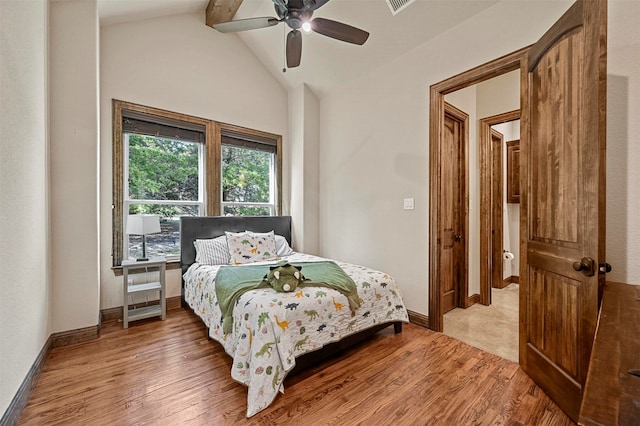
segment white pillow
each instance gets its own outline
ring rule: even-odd
[[[212,239],[195,239],[194,244],[196,251],[196,257],[195,261],[200,264],[207,265],[216,265],[229,264],[230,259],[226,236],[223,235]]]
[[[278,256],[288,256],[294,253],[292,249],[289,245],[285,237],[284,237],[280,235],[275,235],[276,245],[276,252]]]
[[[258,234],[250,232],[234,233],[230,232],[226,232],[227,241],[231,264],[242,264],[270,260],[275,260],[279,259],[277,254],[275,237],[272,230],[270,233]]]

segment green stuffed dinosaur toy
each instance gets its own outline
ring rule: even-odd
[[[283,264],[270,267],[269,273],[264,276],[263,283],[267,283],[277,291],[280,292],[294,292],[305,279],[304,275],[301,272],[302,267],[294,266],[288,263]]]

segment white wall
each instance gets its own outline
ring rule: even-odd
[[[292,217],[292,247],[297,251],[304,251],[304,216],[305,212],[304,207],[304,165],[305,161],[304,152],[304,99],[305,89],[303,84],[289,91],[288,95],[289,117],[289,132],[288,157],[290,159],[288,180],[290,187],[290,200],[288,200],[290,207],[290,213]]]
[[[47,3],[43,1],[20,2],[16,1],[0,1],[0,257],[0,418],[6,410],[51,332],[51,318],[50,303],[51,291],[48,225],[48,140],[47,127],[48,113],[47,76],[48,12]]]
[[[607,249],[607,262],[613,265],[613,271],[607,275],[607,280],[636,284],[640,284],[640,195],[638,191],[640,180],[640,90],[640,2],[636,0],[610,0],[609,7],[607,83]]]
[[[97,325],[99,321],[99,213],[98,209],[99,195],[98,136],[99,132],[98,113],[98,18],[96,0],[51,1],[50,18],[50,153],[52,270],[51,275],[54,290],[52,294],[53,332],[72,330]]]
[[[308,86],[304,84],[304,109],[305,113],[304,122],[304,156],[305,160],[304,169],[304,198],[305,212],[304,235],[304,251],[308,253],[318,254],[319,250],[319,142],[320,135],[319,122],[319,101]]]
[[[471,68],[533,43],[564,13],[572,1],[503,1],[395,60],[330,94],[321,101],[320,190],[321,254],[371,266],[393,273],[399,283],[409,309],[422,313],[428,313],[428,138],[429,86]],[[635,213],[640,207],[640,197],[634,194],[640,171],[630,165],[640,163],[640,149],[638,125],[640,90],[638,83],[639,67],[638,2],[611,0],[609,10],[609,125],[614,116],[621,117],[621,132],[613,137],[609,129],[609,158],[619,158],[619,164],[609,168],[610,197],[618,197],[609,199],[610,220],[614,210],[624,210],[622,219],[608,224],[609,246],[622,237],[624,249],[618,256],[623,276],[627,282],[640,283],[640,271],[630,260],[640,258],[640,226]],[[416,210],[402,211],[403,196],[415,196]]]
[[[303,84],[289,92],[289,101],[290,165],[291,204],[293,248],[297,251],[314,254],[318,254],[318,209],[319,177],[318,163],[319,119],[319,101],[307,85]]]
[[[101,308],[122,306],[121,277],[116,277],[111,269],[112,263],[111,252],[112,156],[111,105],[112,99],[117,99],[242,126],[283,135],[284,199],[284,214],[288,213],[289,186],[288,129],[288,94],[236,35],[220,33],[206,26],[203,13],[178,15],[102,27],[100,35],[100,120],[101,124],[100,145],[100,186],[101,190],[100,255]],[[167,275],[167,296],[180,296],[180,270],[168,270]]]

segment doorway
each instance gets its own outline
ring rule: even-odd
[[[430,131],[430,141],[439,141],[443,131],[444,121],[445,95],[455,92],[473,85],[510,72],[519,70],[527,52],[525,48],[431,86]],[[441,183],[442,179],[437,159],[441,157],[443,148],[440,143],[430,143],[430,150],[430,247],[430,259],[440,259],[440,253],[444,222],[438,213],[441,209],[442,189]],[[442,278],[441,270],[432,263],[429,273],[431,283],[439,283],[435,285],[431,285],[429,291],[429,324],[431,329],[442,332],[443,328],[443,314],[440,285]],[[490,285],[483,297],[479,294],[479,301],[484,304],[490,304]],[[468,205],[474,205],[484,195],[480,195],[469,201]]]
[[[503,187],[506,181],[504,166],[507,161],[503,157],[506,152],[505,140],[519,137],[519,122],[502,123],[519,116],[520,94],[520,76],[517,70],[445,95],[445,105],[452,104],[468,113],[471,121],[469,144],[467,183],[469,190],[469,196],[458,209],[468,211],[469,230],[464,242],[469,249],[468,290],[468,303],[452,311],[443,297],[443,333],[471,345],[513,361],[518,361],[518,286],[514,285],[503,291],[504,276],[503,271],[511,273],[510,262],[503,260],[503,249],[511,247],[508,240],[510,233],[508,227],[503,231],[503,218],[508,220],[507,203],[503,198],[507,191]],[[444,211],[453,210],[447,205],[441,205]],[[481,230],[489,236],[481,237]],[[486,141],[485,134],[492,138]],[[491,128],[493,123],[501,123]],[[517,225],[519,218],[514,216]],[[444,176],[445,181],[451,178]]]
[[[598,274],[598,266],[605,260],[606,74],[607,2],[577,0],[534,45],[431,86],[430,127],[430,155],[432,160],[440,154],[444,95],[511,70],[520,69],[521,93],[521,160],[520,169],[521,235],[519,361],[522,368],[574,421],[578,420],[598,316],[600,290],[605,283],[604,274]],[[431,168],[430,256],[437,259],[440,249],[440,220],[437,216],[438,171]],[[440,273],[433,261],[430,266],[430,326],[440,332],[443,326],[439,286]]]
[[[519,240],[511,238],[514,225],[519,228],[519,206],[509,206],[517,200],[507,195],[519,186],[519,174],[512,170],[520,167],[514,163],[516,159],[511,151],[512,159],[508,155],[509,146],[513,146],[512,142],[519,140],[519,129],[520,109],[479,119],[480,159],[480,191],[482,195],[480,207],[480,286],[481,290],[480,295],[481,303],[488,306],[491,302],[491,288],[503,288],[512,282],[517,282],[519,251]],[[507,254],[514,257],[508,260],[504,259]],[[504,274],[504,269],[508,269],[509,275]],[[513,172],[509,174],[509,166]],[[505,174],[505,164],[507,169]]]

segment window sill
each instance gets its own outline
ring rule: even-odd
[[[166,266],[166,270],[179,269],[180,269],[180,261],[178,260],[174,260],[170,261],[167,261]],[[122,271],[122,267],[120,266],[114,266],[111,268],[115,276],[122,276],[123,272]],[[134,269],[130,270],[132,274],[133,273],[138,273],[146,271],[142,268],[139,269]],[[150,268],[151,271],[154,268]]]

